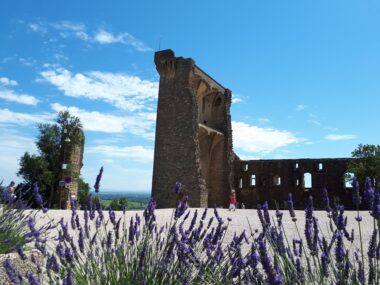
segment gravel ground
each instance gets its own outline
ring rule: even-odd
[[[255,231],[256,229],[260,230],[261,226],[258,218],[257,211],[252,209],[229,211],[226,209],[218,209],[219,214],[224,220],[226,224],[229,217],[232,221],[228,223],[228,229],[224,239],[225,244],[229,243],[232,239],[235,233],[240,234],[244,229],[247,234]],[[71,211],[67,210],[50,210],[47,215],[39,212],[36,217],[37,225],[43,225],[50,221],[57,222],[63,217],[70,225]],[[368,245],[373,229],[373,219],[366,210],[359,214],[364,218],[361,224],[365,255],[366,255]],[[351,229],[354,229],[355,239],[353,246],[359,249],[360,245],[358,225],[355,219],[357,213],[353,211],[346,211],[345,214],[348,218],[347,229],[351,234]],[[298,238],[297,230],[287,211],[284,210],[283,225],[290,244],[293,238]],[[318,219],[321,231],[325,236],[330,237],[331,233],[328,226],[329,220],[325,211],[315,211],[315,215]],[[165,223],[169,223],[174,209],[161,209],[155,211],[158,225],[165,225]],[[304,239],[304,211],[296,211],[298,229],[302,238]],[[21,268],[24,273],[29,269],[23,262],[13,255],[10,256],[15,263],[17,268]],[[128,225],[131,217],[137,214],[142,216],[142,211],[127,211],[125,215]],[[0,284],[9,284],[4,278],[4,270],[0,266]],[[213,210],[209,208],[206,221],[214,215]],[[191,221],[192,215],[196,209],[190,208],[191,213],[187,223]],[[116,218],[123,217],[123,212],[116,212]],[[0,255],[0,261],[1,265],[7,255]],[[204,210],[198,209],[198,221]],[[83,221],[83,211],[78,211],[82,223]],[[53,230],[51,233],[52,237],[57,235],[57,231]],[[272,218],[275,219],[275,211],[270,211]],[[108,212],[104,211],[105,216],[108,220]],[[248,249],[248,245],[244,248]],[[214,225],[217,223],[214,220]]]

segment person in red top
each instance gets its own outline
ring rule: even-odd
[[[236,207],[236,196],[235,191],[236,190],[232,189],[231,194],[229,198],[230,200],[229,211],[231,211],[231,210],[235,211]]]

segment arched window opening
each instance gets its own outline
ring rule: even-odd
[[[248,172],[248,164],[244,164],[246,165],[243,165],[242,170],[246,172],[247,170]]]
[[[344,181],[345,188],[352,188],[352,181],[354,177],[354,173],[348,172],[346,172],[343,177]]]
[[[243,187],[243,180],[241,177],[239,180],[239,189],[242,189]]]
[[[222,99],[219,97],[218,97],[215,102],[214,106],[217,107],[221,105]]]
[[[299,164],[297,163],[295,163],[294,168],[295,170],[299,169]]]
[[[323,163],[319,163],[318,166],[318,171],[322,171],[323,169]]]
[[[257,175],[253,174],[251,176],[251,186],[256,186],[256,176]]]
[[[274,175],[273,182],[276,187],[277,186],[281,185],[281,177],[277,175],[275,177]]]
[[[306,172],[305,174],[304,172],[303,181],[303,188],[307,189],[312,188],[312,177],[311,173]]]
[[[296,179],[296,186],[299,186],[299,179]]]

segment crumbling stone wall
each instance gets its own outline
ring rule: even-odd
[[[159,94],[158,98],[156,132],[152,189],[152,196],[157,202],[158,208],[172,207],[176,205],[177,198],[173,193],[174,186],[177,181],[182,183],[184,194],[189,196],[189,205],[194,207],[221,206],[228,206],[228,194],[231,190],[233,169],[232,137],[230,113],[231,93],[198,67],[191,58],[175,57],[173,50],[166,50],[155,53],[155,64],[160,76]]]
[[[351,189],[345,187],[344,177],[350,159],[319,159],[255,160],[243,161],[233,152],[230,110],[231,102],[231,91],[225,88],[197,66],[191,58],[176,57],[172,50],[165,50],[154,53],[156,68],[160,75],[157,116],[152,191],[152,196],[157,202],[158,208],[175,207],[178,198],[173,191],[176,182],[182,182],[184,194],[189,196],[189,205],[193,207],[210,207],[217,206],[228,207],[230,190],[234,187],[237,191],[237,200],[248,208],[254,208],[258,203],[269,202],[271,208],[275,207],[276,200],[283,209],[289,192],[293,193],[294,202],[297,209],[303,209],[308,196],[312,193],[316,209],[322,207],[322,190],[325,186],[329,191],[331,201],[338,197],[347,207],[351,206]],[[309,173],[312,181],[310,187],[306,184],[305,173]]]
[[[73,199],[78,200],[78,190],[79,185],[78,181],[81,171],[83,164],[84,142],[84,134],[81,130],[80,138],[78,143],[74,145],[69,159],[68,164],[69,171],[67,173],[66,171],[62,173],[62,181],[67,176],[71,177],[72,181],[64,187],[61,187],[58,189],[59,193],[58,197],[59,203],[59,208],[64,209],[71,209],[70,197],[73,197]]]
[[[328,191],[331,204],[335,199],[339,199],[347,208],[352,208],[352,188],[346,184],[345,176],[350,158],[328,158],[326,159],[294,159],[272,160],[235,160],[235,167],[234,183],[237,190],[237,198],[240,203],[244,203],[247,208],[253,208],[267,200],[271,208],[275,208],[275,201],[282,208],[287,208],[286,202],[289,192],[292,193],[295,206],[298,209],[304,209],[309,195],[313,196],[315,208],[323,208],[322,191],[325,186]],[[311,180],[306,177],[310,174]],[[309,181],[312,185],[307,185]]]

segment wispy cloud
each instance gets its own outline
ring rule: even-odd
[[[296,106],[296,111],[301,111],[305,109],[306,107],[306,105],[300,104]]]
[[[30,114],[15,112],[5,108],[6,109],[0,109],[0,123],[9,124],[14,124],[24,126],[34,125],[38,123],[46,123],[52,120],[56,115],[54,114],[45,113],[41,114]]]
[[[319,120],[311,119],[313,120],[308,120],[309,123],[320,126],[322,125],[321,122],[317,121]]]
[[[269,123],[270,121],[270,119],[266,118],[257,118],[259,119],[255,119],[261,124]]]
[[[27,94],[19,93],[9,88],[13,88],[17,86],[19,84],[14,80],[12,80],[6,77],[0,77],[0,99],[21,104],[29,105],[34,106],[38,104],[39,100],[33,96]]]
[[[243,101],[241,97],[240,96],[240,95],[234,93],[232,94],[232,98],[231,102],[234,104],[238,103]]]
[[[124,147],[112,145],[101,145],[97,146],[89,147],[86,149],[86,153],[101,155],[105,157],[116,158],[127,158],[141,162],[148,163],[153,161],[153,157],[154,151],[152,148],[141,146],[126,146]]]
[[[38,104],[39,100],[36,98],[30,95],[24,94],[19,94],[14,92],[13,90],[7,89],[1,90],[0,88],[0,98],[5,100],[8,101],[15,102],[21,104],[35,106]]]
[[[104,114],[96,111],[87,111],[73,106],[69,107],[64,106],[58,103],[51,104],[53,110],[57,112],[67,110],[72,114],[80,118],[86,131],[90,131],[108,133],[128,133],[149,139],[154,139],[154,132],[153,128],[155,124],[155,113],[137,113],[132,116],[116,116],[108,114]]]
[[[111,104],[118,108],[126,110],[133,111],[144,109],[148,109],[149,104],[156,100],[158,92],[158,82],[143,80],[138,77],[120,73],[111,73],[107,72],[93,71],[86,73],[80,73],[72,74],[69,70],[61,68],[56,68],[41,72],[42,78],[48,82],[54,85],[67,96],[76,97],[82,97],[94,100],[101,100]]]
[[[16,86],[19,84],[14,80],[12,80],[6,77],[0,77],[0,86]]]
[[[325,135],[325,139],[331,141],[340,141],[356,139],[357,137],[356,135],[350,134],[330,134],[326,136]]]
[[[117,34],[110,31],[108,31],[103,28],[98,29],[95,31],[89,31],[85,24],[78,22],[67,21],[51,22],[46,22],[40,21],[38,22],[30,23],[28,28],[32,31],[45,35],[51,31],[56,31],[63,38],[75,38],[85,42],[88,42],[104,44],[123,44],[131,47],[136,50],[141,52],[152,51],[152,49],[143,42],[135,38],[134,36],[127,32],[122,32]]]
[[[146,45],[146,44],[139,40],[138,40],[130,34],[125,32],[115,35],[103,29],[99,29],[97,33],[94,35],[93,40],[101,44],[108,44],[119,43],[127,45],[132,46],[135,50],[143,52],[148,51],[152,51],[152,49]]]
[[[232,122],[233,134],[234,147],[242,150],[248,152],[255,153],[259,153],[266,154],[274,151],[278,148],[301,142],[303,139],[298,138],[290,132],[285,130],[278,130],[271,128],[262,128],[242,122]]]

